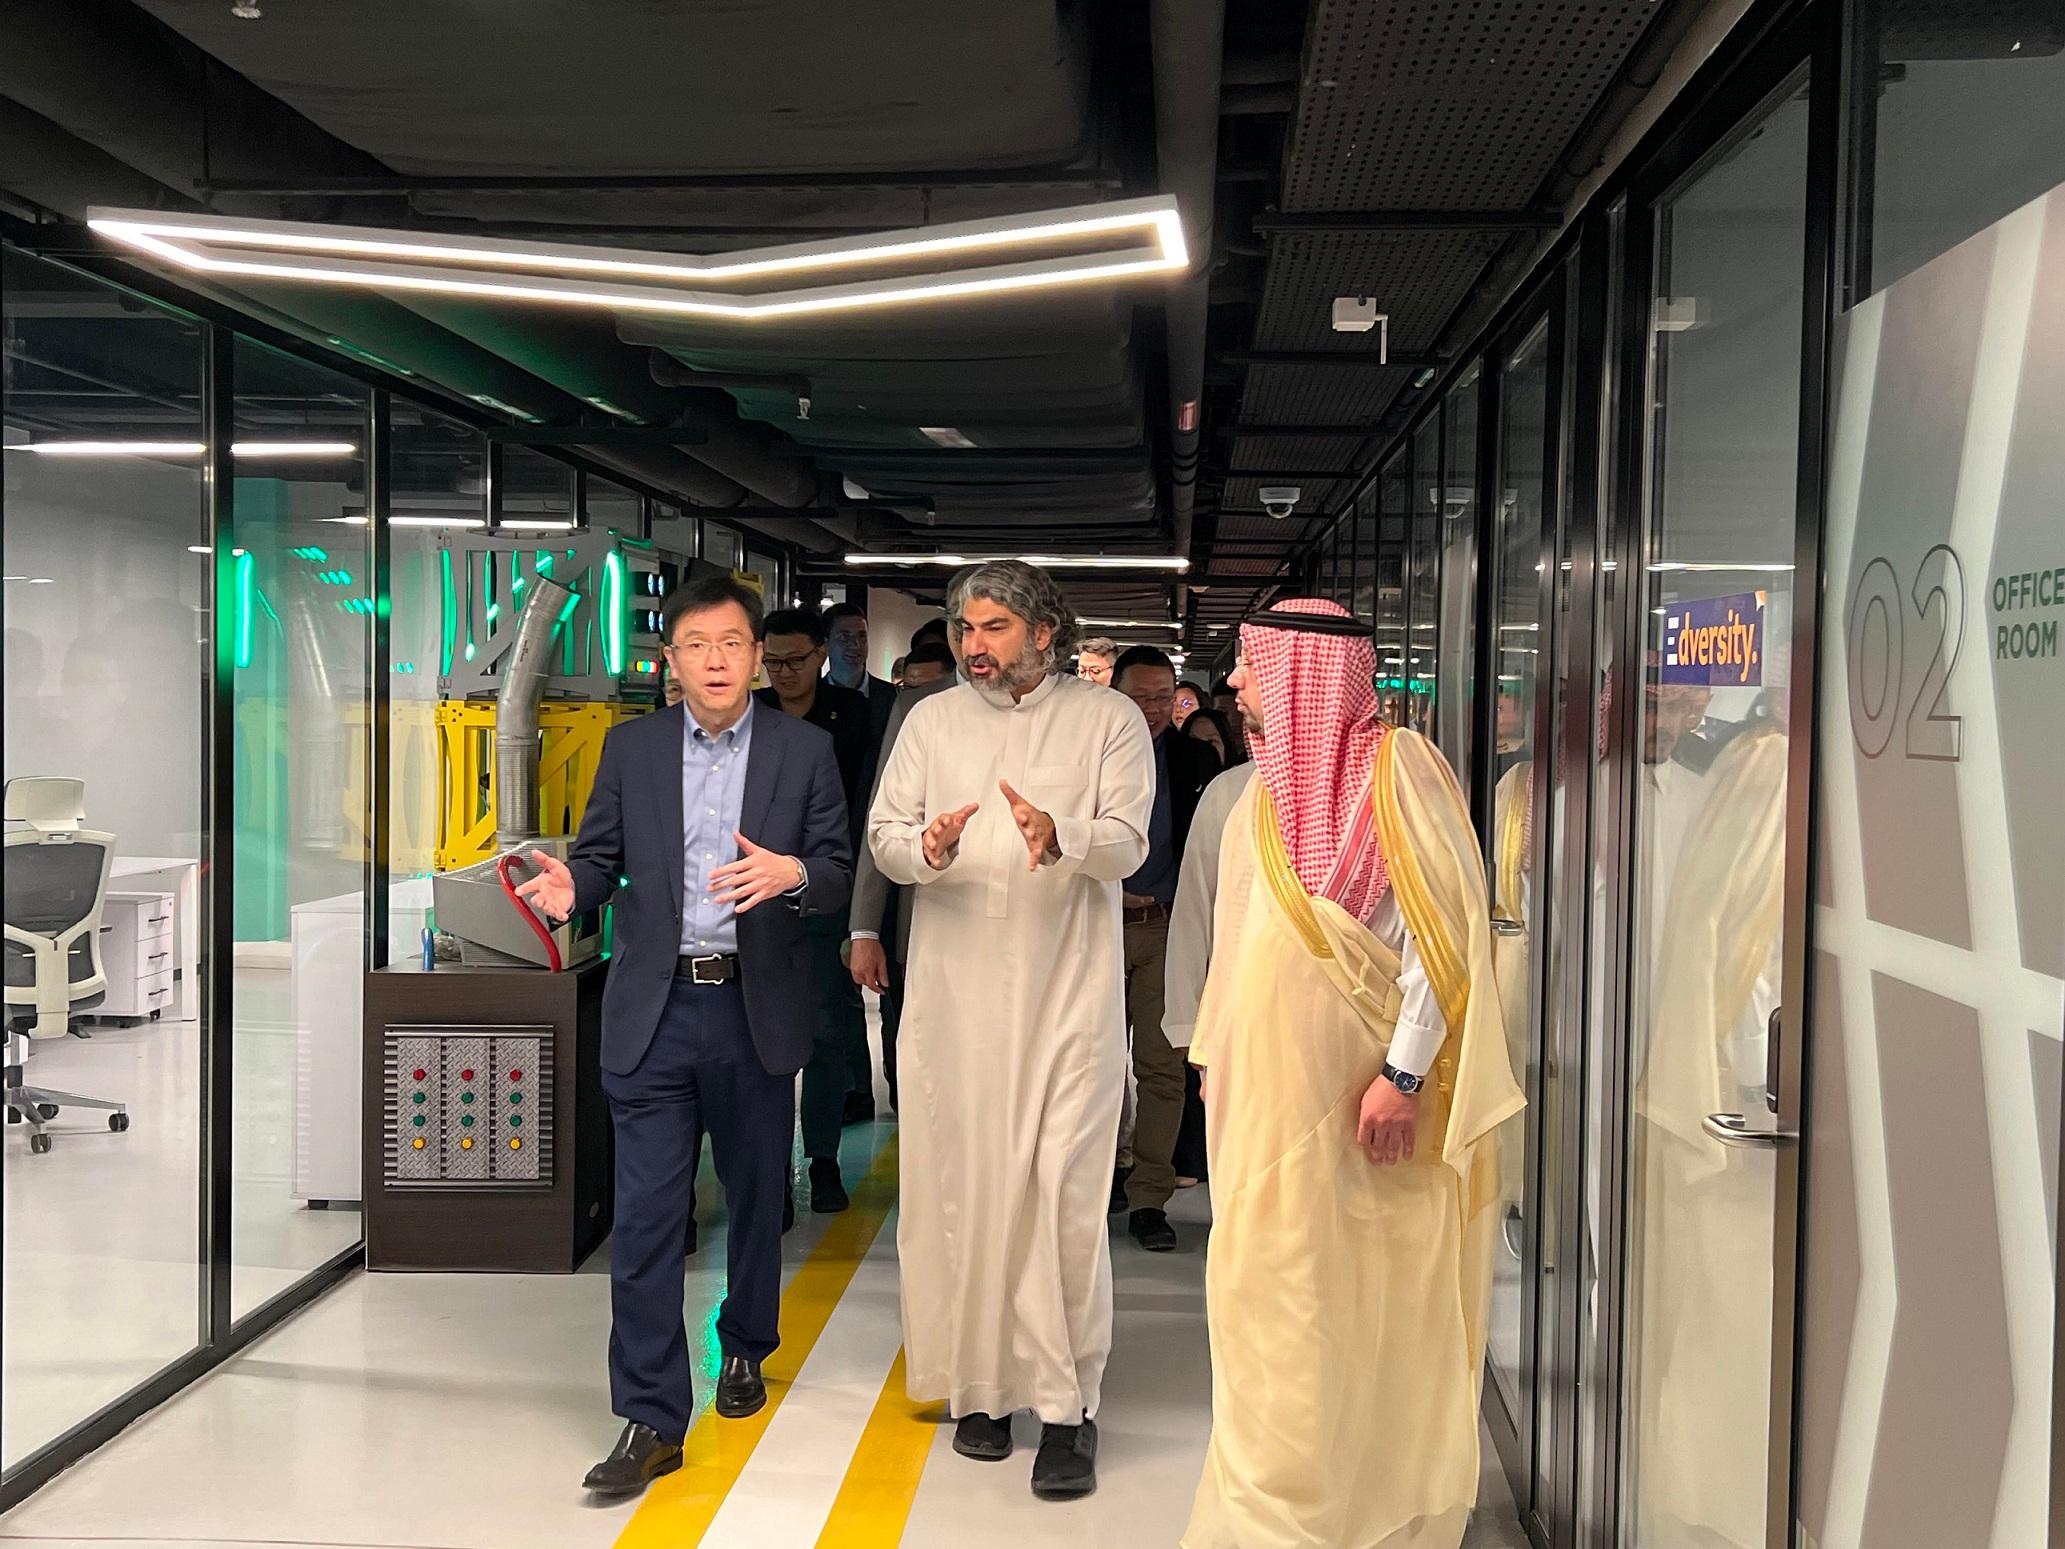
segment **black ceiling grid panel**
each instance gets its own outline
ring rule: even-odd
[[[847,548],[1168,553],[1193,508],[1188,596],[1167,573],[1070,576],[1069,593],[1091,616],[1172,619],[1180,598],[1189,647],[1212,651],[1354,492],[1373,434],[1515,246],[1530,243],[1573,150],[1590,146],[1625,102],[1630,47],[1697,7],[1684,0],[1225,0],[1216,138],[1184,122],[1189,189],[1214,138],[1212,217],[1187,291],[1155,281],[750,327],[254,281],[174,282],[298,337],[468,400],[510,403],[617,476],[802,547],[832,575]],[[560,0],[380,0],[268,7],[253,21],[220,0],[24,0],[1,11],[0,198],[44,224],[50,250],[78,250],[88,204],[138,205],[704,253],[1108,201],[1162,190],[1156,109],[1175,106],[1177,53],[1155,48],[1157,0],[994,0],[978,8],[899,0],[836,8],[805,0],[567,6]],[[1197,483],[1175,499],[1172,361],[1194,370],[1199,289],[1207,298]],[[1389,316],[1394,367],[1371,364],[1379,338],[1331,331],[1332,297],[1368,293]],[[1305,493],[1291,521],[1259,514],[1264,484],[1297,484]]]
[[[1529,208],[1644,33],[1675,6],[1669,0],[1315,0],[1275,214],[1330,225],[1324,232],[1265,231],[1269,256],[1254,310],[1249,350],[1358,353],[1375,348],[1375,336],[1333,333],[1329,306],[1336,295],[1368,295],[1389,318],[1389,346],[1394,355],[1429,356],[1515,234],[1500,222],[1518,214],[1539,224],[1551,213]],[[1417,370],[1302,365],[1249,367],[1238,401],[1240,426],[1354,426],[1342,437],[1271,437],[1259,432],[1232,437],[1221,469],[1342,469],[1369,452],[1368,440]],[[1340,514],[1355,486],[1306,478],[1274,480],[1306,490],[1298,514]],[[1224,507],[1253,509],[1260,483],[1228,478]],[[1232,552],[1201,558],[1201,568],[1238,575]],[[1223,516],[1211,528],[1214,537],[1253,533]],[[1468,216],[1448,230],[1430,215]],[[1240,608],[1263,599],[1260,590],[1239,597]],[[1214,593],[1213,612],[1230,605],[1224,591]]]

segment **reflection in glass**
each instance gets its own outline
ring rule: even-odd
[[[235,908],[235,1127],[232,1174],[232,1316],[242,1316],[358,1241],[361,1011],[365,951],[370,629],[374,606],[365,490],[366,392],[357,382],[241,339],[234,350],[235,434],[239,444],[323,446],[319,455],[238,456],[235,466],[235,533],[241,549],[231,625],[237,632],[234,696]]]
[[[1794,92],[1721,151],[1657,211],[1657,298],[1701,297],[1702,326],[1651,332],[1651,490],[1642,720],[1636,755],[1631,1067],[1627,1510],[1629,1542],[1664,1549],[1765,1544],[1772,1310],[1774,1153],[1721,1145],[1704,1128],[1708,1115],[1731,1112],[1768,1127],[1766,1040],[1779,989],[1785,832],[1787,639],[1795,511],[1808,106]],[[1757,628],[1756,660],[1704,667],[1696,630],[1730,620]]]
[[[1415,433],[1413,452],[1413,495],[1411,506],[1407,582],[1408,643],[1405,672],[1410,726],[1430,736],[1435,733],[1435,685],[1438,673],[1437,630],[1438,547],[1440,539],[1440,486],[1441,416],[1437,413],[1428,416]]]
[[[1391,724],[1407,724],[1410,711],[1404,686],[1407,664],[1406,548],[1409,470],[1407,457],[1400,452],[1383,467],[1376,483],[1378,499],[1375,635],[1380,715]]]
[[[1476,478],[1481,367],[1473,362],[1448,393],[1443,410],[1443,472],[1439,501],[1440,595],[1436,637],[1444,644],[1436,675],[1436,737],[1465,790],[1469,789],[1476,714],[1474,697],[1475,651],[1474,639],[1477,526]]]
[[[1875,293],[2065,181],[2065,9],[2044,0],[2022,5],[1979,5],[1963,0],[1860,0],[1854,8],[1861,77],[1876,84],[1870,105],[1872,144],[1853,172],[1860,223],[1855,245],[1867,275],[1856,299]]]
[[[438,724],[439,678],[448,644],[444,544],[448,538],[481,529],[487,514],[487,444],[476,428],[397,399],[390,404],[391,513],[389,598],[390,868],[388,948],[391,962],[419,961],[443,814]]]
[[[28,1040],[25,1083],[127,1105],[129,1129],[111,1133],[106,1112],[64,1107],[49,1122],[50,1150],[32,1152],[28,1124],[6,1125],[0,1155],[5,1201],[1,1462],[11,1467],[194,1348],[200,1326],[201,986],[209,969],[201,850],[209,555],[201,459],[189,450],[160,455],[44,456],[19,447],[57,441],[203,443],[201,328],[87,278],[8,250],[0,258],[0,314],[4,314],[5,492],[5,778],[54,777],[84,782],[84,827],[113,834],[113,862],[97,930],[104,998],[80,1011],[91,1037]],[[32,927],[36,863],[9,849],[6,870],[8,923]],[[6,960],[10,987],[32,970],[12,946]]]
[[[1490,867],[1497,975],[1511,1067],[1534,1099],[1538,1064],[1531,1046],[1533,904],[1536,862],[1533,695],[1540,655],[1549,351],[1545,319],[1507,360],[1499,386],[1499,487],[1501,495],[1492,526],[1496,760]],[[1520,1412],[1522,1348],[1522,1252],[1525,1239],[1526,1121],[1524,1114],[1508,1121],[1499,1131],[1501,1207],[1505,1227],[1494,1261],[1490,1342],[1491,1366],[1516,1414]]]

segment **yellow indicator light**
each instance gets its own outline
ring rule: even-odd
[[[509,1142],[509,1147],[512,1151],[521,1150],[522,1146],[522,1142],[520,1138],[512,1138]]]
[[[413,1148],[419,1150],[425,1149],[425,1140],[419,1137],[413,1141]]]
[[[474,1141],[470,1136],[461,1140],[462,1149],[472,1149],[474,1145]]]

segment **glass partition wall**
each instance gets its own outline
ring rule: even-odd
[[[0,332],[4,332],[4,750],[10,798],[54,790],[109,853],[105,884],[77,905],[97,904],[102,990],[7,1056],[47,1098],[7,1126],[0,1158],[5,1297],[0,1299],[0,1510],[326,1289],[360,1260],[361,1009],[364,971],[420,947],[442,820],[438,714],[450,538],[491,526],[565,532],[585,523],[639,538],[662,528],[671,553],[722,555],[778,594],[786,556],[741,545],[739,534],[536,447],[496,445],[484,429],[225,321],[211,321],[10,246],[0,250]],[[26,824],[9,821],[8,922],[35,918],[41,861]],[[32,982],[30,955],[9,947],[9,995]]]

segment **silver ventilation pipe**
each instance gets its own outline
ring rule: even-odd
[[[535,576],[531,583],[503,669],[497,704],[495,754],[496,843],[499,850],[538,838],[540,727],[539,712],[549,672],[547,663],[555,626],[573,591],[548,576]]]

